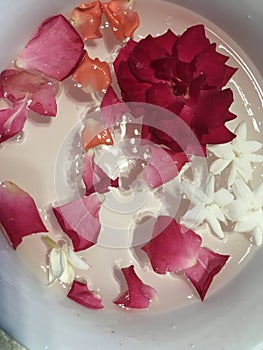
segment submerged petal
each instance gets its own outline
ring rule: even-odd
[[[66,18],[60,14],[46,19],[40,26],[37,32],[27,44],[18,57],[16,64],[19,68],[30,69],[35,69],[50,77],[52,77],[60,81],[68,77],[77,66],[82,59],[84,54],[84,45],[80,36]]]
[[[103,126],[100,122],[94,119],[90,118],[88,118],[86,122],[85,126],[81,133],[82,141],[82,148],[85,150],[96,147],[100,145],[106,145],[110,146],[114,144],[110,131]]]
[[[115,300],[114,299],[114,303],[122,307],[132,308],[139,309],[143,309],[148,308],[152,299],[156,298],[157,294],[156,290],[152,287],[143,283],[137,275],[134,270],[134,266],[132,265],[121,269],[123,273],[127,283],[128,289]]]
[[[0,184],[0,222],[14,249],[22,242],[23,237],[36,233],[43,232],[48,232],[42,221],[35,203],[32,197],[14,183],[10,181],[7,181]]]
[[[198,255],[197,262],[194,266],[184,270],[185,275],[189,279],[196,289],[200,297],[203,301],[207,292],[214,278],[222,269],[226,263],[229,258],[229,255],[224,255],[218,254],[209,250],[205,248],[200,248]]]
[[[79,282],[75,280],[74,281],[69,292],[68,291],[67,297],[80,304],[85,307],[92,309],[101,309],[104,307],[101,300],[100,296],[96,293],[92,291],[90,291],[87,285],[87,284]]]

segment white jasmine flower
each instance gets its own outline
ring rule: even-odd
[[[211,165],[210,170],[212,173],[217,174],[221,173],[224,169],[230,166],[230,170],[228,179],[227,183],[229,188],[233,184],[235,180],[239,175],[247,182],[251,179],[252,175],[252,168],[251,163],[256,162],[263,162],[263,155],[254,154],[263,147],[262,143],[255,141],[246,141],[247,135],[247,127],[245,121],[244,121],[239,124],[235,130],[236,137],[229,143],[211,146],[209,148],[210,151],[216,155],[219,159],[215,160]]]
[[[49,260],[49,285],[53,284],[57,279],[64,283],[71,285],[74,280],[75,276],[75,269],[83,270],[87,270],[90,268],[88,264],[77,255],[68,244],[64,243],[60,245],[54,242],[50,237],[46,236],[44,239],[45,243],[51,248],[52,248],[48,256]]]
[[[258,246],[262,245],[263,239],[263,209],[262,211],[263,203],[263,182],[253,191],[251,189],[243,180],[237,179],[233,186],[233,191],[236,198],[231,204],[227,205],[226,210],[226,214],[229,219],[236,222],[235,231],[242,233],[249,232],[253,235],[255,242]]]
[[[196,228],[205,221],[207,222],[213,232],[220,238],[224,238],[224,233],[221,227],[220,221],[226,223],[226,219],[224,214],[222,208],[232,202],[234,198],[232,194],[225,188],[221,188],[214,193],[215,183],[214,175],[210,173],[208,176],[206,185],[204,190],[196,187],[195,180],[191,183],[183,180],[182,186],[184,192],[193,204],[193,208],[188,211],[182,218],[181,223],[189,228]]]

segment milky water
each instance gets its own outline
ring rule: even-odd
[[[52,204],[73,199],[79,190],[78,173],[81,161],[81,150],[79,133],[83,118],[98,108],[102,94],[86,95],[74,83],[70,78],[61,84],[57,99],[58,103],[58,114],[56,118],[41,117],[31,114],[22,135],[18,137],[19,142],[9,141],[0,148],[1,180],[12,180],[32,195],[41,211],[42,216],[54,240],[62,238],[62,232],[51,213]],[[192,287],[182,278],[168,274],[164,276],[154,274],[140,249],[120,248],[129,243],[130,226],[140,219],[141,212],[150,217],[155,213],[164,211],[158,196],[142,187],[139,191],[114,191],[106,196],[100,215],[103,228],[99,240],[99,244],[79,254],[91,265],[92,269],[86,273],[79,272],[80,276],[88,279],[90,287],[100,292],[105,306],[116,309],[112,302],[120,292],[118,269],[132,264],[144,282],[153,286],[157,289],[159,297],[158,303],[152,302],[151,310],[155,311],[183,307],[199,300]],[[240,68],[227,85],[234,91],[234,102],[230,110],[238,115],[238,119],[228,124],[232,128],[242,120],[246,120],[249,132],[248,139],[261,141],[262,124],[261,120],[263,102],[261,89],[262,81],[252,63],[241,49],[224,33],[212,24],[194,13],[177,6],[163,2],[153,1],[151,8],[145,8],[143,0],[136,5],[141,16],[142,22],[134,37],[136,41],[148,34],[156,35],[161,34],[170,28],[177,33],[181,33],[189,26],[203,22],[207,28],[207,34],[211,41],[216,42],[221,53],[230,56],[228,64]],[[203,236],[203,245],[222,254],[230,254],[231,258],[222,272],[215,278],[207,297],[232,279],[249,260],[255,249],[252,245],[248,235],[235,233],[230,225],[225,227],[226,237],[222,242],[207,232],[207,225],[197,232]],[[48,250],[38,235],[26,237],[17,252],[29,268],[33,270],[42,281],[47,281],[46,256]],[[89,54],[111,62],[119,47],[107,28],[105,28],[106,40],[100,39],[88,46]],[[54,296],[58,301],[65,299],[66,289],[58,283],[53,286]],[[262,164],[255,169],[253,186],[262,180]],[[126,215],[119,215],[117,210],[126,205],[133,209]],[[109,159],[114,156],[114,152],[105,158],[104,166],[114,164]],[[125,170],[129,164],[125,164],[125,158],[122,158],[119,164]],[[166,190],[173,195],[173,184],[168,184]],[[222,176],[222,184],[225,185],[225,180]],[[139,150],[135,147],[135,154]]]

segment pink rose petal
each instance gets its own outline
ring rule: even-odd
[[[185,275],[188,277],[191,282],[195,287],[197,291],[200,296],[201,300],[204,300],[206,294],[216,274],[220,272],[226,263],[229,258],[229,255],[224,255],[218,254],[209,250],[205,248],[200,248],[197,259],[197,263],[193,266],[184,270]]]
[[[85,53],[82,39],[73,27],[65,17],[61,15],[57,15],[47,19],[42,23],[37,32],[27,44],[18,57],[16,64],[18,67],[26,69],[35,69],[49,76],[61,81],[68,77],[75,69],[81,61]]]
[[[97,240],[101,227],[99,219],[99,212],[101,204],[96,194],[92,194],[92,195],[79,199],[67,203],[61,206],[53,208],[53,211],[63,231],[69,236],[72,241],[75,252],[86,249],[96,244]]]
[[[184,152],[175,153],[167,149],[152,145],[150,145],[149,148],[151,153],[151,157],[149,162],[140,175],[141,178],[149,187],[154,188],[158,187],[175,178],[178,174],[184,164],[188,162],[188,158],[186,156]]]
[[[205,37],[205,29],[203,25],[197,25],[189,28],[179,37],[175,45],[176,52],[179,59],[180,60],[184,62],[191,62],[195,56],[207,48],[210,44],[209,40]]]
[[[91,157],[88,153],[85,158],[84,164],[84,168],[82,176],[86,189],[86,193],[85,195],[87,196],[95,192],[100,193],[104,193],[109,191],[111,189],[108,187],[117,187],[119,186],[118,181],[118,179],[114,180],[108,177],[106,173],[94,162],[94,155],[91,155]]]
[[[30,195],[19,187],[14,182],[7,181],[0,184],[0,222],[14,249],[22,242],[23,237],[36,233],[44,232],[48,232],[41,219],[38,210],[34,201]]]
[[[161,216],[156,219],[153,231],[153,237],[151,241],[141,248],[148,256],[154,271],[159,274],[166,274],[166,272],[177,272],[193,266],[196,264],[199,251],[202,240],[201,237],[189,229],[186,228],[177,223],[173,218],[166,216]]]
[[[12,108],[0,110],[0,143],[1,143],[14,136],[21,132],[24,126],[27,116],[28,112],[27,105],[28,104],[24,101],[20,102],[15,102]]]
[[[88,289],[87,284],[79,282],[75,280],[74,280],[70,290],[67,295],[67,297],[85,307],[92,309],[101,309],[104,307],[101,300],[100,296],[96,293]]]
[[[0,76],[0,84],[3,90],[4,96],[13,102],[25,99],[28,101],[28,107],[35,112],[41,115],[51,116],[55,116],[57,112],[57,108],[55,96],[56,92],[55,91],[56,87],[54,81],[45,77],[37,72],[21,70],[8,69],[2,72]]]
[[[121,269],[125,277],[128,288],[123,294],[114,301],[114,303],[122,307],[132,308],[139,309],[143,309],[148,308],[152,299],[156,298],[157,294],[156,290],[152,287],[143,283],[137,275],[134,270],[134,266],[132,265]]]

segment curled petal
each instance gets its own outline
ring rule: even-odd
[[[84,45],[82,39],[73,27],[63,15],[56,15],[45,20],[40,26],[37,32],[27,44],[18,57],[16,64],[19,68],[30,69],[35,69],[50,77],[52,77],[60,81],[65,79],[72,73],[84,56]]]
[[[0,110],[0,143],[1,143],[14,136],[21,132],[24,126],[27,116],[28,112],[26,100],[21,102],[15,102],[12,108]]]
[[[176,177],[184,165],[188,162],[188,159],[184,152],[175,153],[166,149],[157,146],[151,145],[149,148],[151,152],[151,158],[149,162],[140,175],[142,179],[149,187],[154,188],[158,187],[167,182],[168,182]]]
[[[79,282],[75,280],[74,281],[69,292],[68,291],[67,297],[85,307],[92,309],[101,309],[104,307],[101,300],[100,296],[96,293],[92,291],[90,291],[87,285],[87,284]]]
[[[57,108],[55,96],[55,91],[56,85],[54,81],[45,77],[37,72],[21,70],[9,69],[2,72],[0,76],[0,84],[2,87],[5,97],[6,97],[13,102],[15,102],[26,99],[28,102],[28,107],[35,112],[41,115],[50,116],[55,116],[57,112]]]
[[[179,37],[175,45],[177,55],[179,59],[180,60],[184,62],[191,62],[197,54],[198,54],[208,47],[210,44],[209,40],[205,37],[205,29],[203,25],[197,25],[189,28]]]
[[[257,226],[253,231],[253,235],[255,242],[257,246],[261,246],[263,242],[263,231],[261,227]]]
[[[80,64],[73,74],[73,78],[85,92],[90,93],[96,92],[105,89],[110,85],[112,80],[109,65],[107,62],[102,62],[97,58],[93,59],[88,56],[87,51],[85,55]]]
[[[128,288],[123,294],[114,301],[114,303],[120,306],[129,308],[142,309],[148,308],[152,299],[156,298],[157,294],[156,290],[152,287],[143,283],[137,275],[134,270],[134,266],[132,265],[121,269],[125,277]]]
[[[92,246],[97,242],[98,235],[100,231],[101,225],[99,219],[99,211],[101,206],[101,202],[98,199],[96,194],[92,194],[92,195],[70,202],[58,207],[53,208],[53,211],[63,231],[69,236],[72,241],[75,252],[76,251],[87,249]]]
[[[114,144],[111,134],[109,130],[104,128],[104,126],[99,122],[98,121],[91,118],[88,118],[85,125],[84,129],[83,129],[81,134],[82,140],[82,149],[87,150],[103,144],[109,146]]]
[[[84,163],[84,168],[82,177],[86,188],[86,196],[87,196],[95,192],[100,193],[104,193],[109,191],[109,187],[118,187],[118,179],[114,180],[108,177],[106,173],[94,162],[94,155],[90,156],[87,153]]]
[[[88,3],[83,3],[76,7],[73,11],[71,15],[71,23],[78,32],[84,41],[91,39],[101,38],[102,34],[99,28],[101,24],[102,12],[102,7],[100,1],[95,1]]]
[[[134,10],[133,5],[133,1],[121,0],[112,0],[102,4],[106,17],[111,27],[116,38],[120,41],[124,40],[126,38],[131,37],[134,32],[140,24],[139,14]]]
[[[64,245],[63,248],[63,249],[65,252],[68,262],[75,268],[81,270],[88,270],[90,267],[87,263],[74,252],[68,245]]]
[[[229,255],[224,255],[218,254],[209,250],[205,248],[200,248],[198,255],[197,262],[194,266],[184,270],[185,275],[189,279],[196,289],[200,297],[203,301],[207,292],[214,278],[222,269],[226,263],[229,258]]]
[[[22,242],[23,237],[36,233],[47,232],[47,230],[42,221],[39,214],[38,210],[34,201],[30,195],[15,184],[15,183],[8,181],[0,183],[0,223],[4,229],[14,249]]]
[[[49,255],[49,284],[51,284],[55,281],[61,277],[65,268],[66,262],[65,256],[60,248],[55,248],[53,249],[52,249]]]
[[[181,271],[196,264],[196,260],[201,243],[202,240],[200,236],[196,234],[192,231],[182,226],[169,216],[161,216],[157,218],[154,226],[153,235],[154,238],[141,249],[146,252],[151,262],[151,264],[155,272],[159,274],[164,274],[167,272],[172,272]]]

